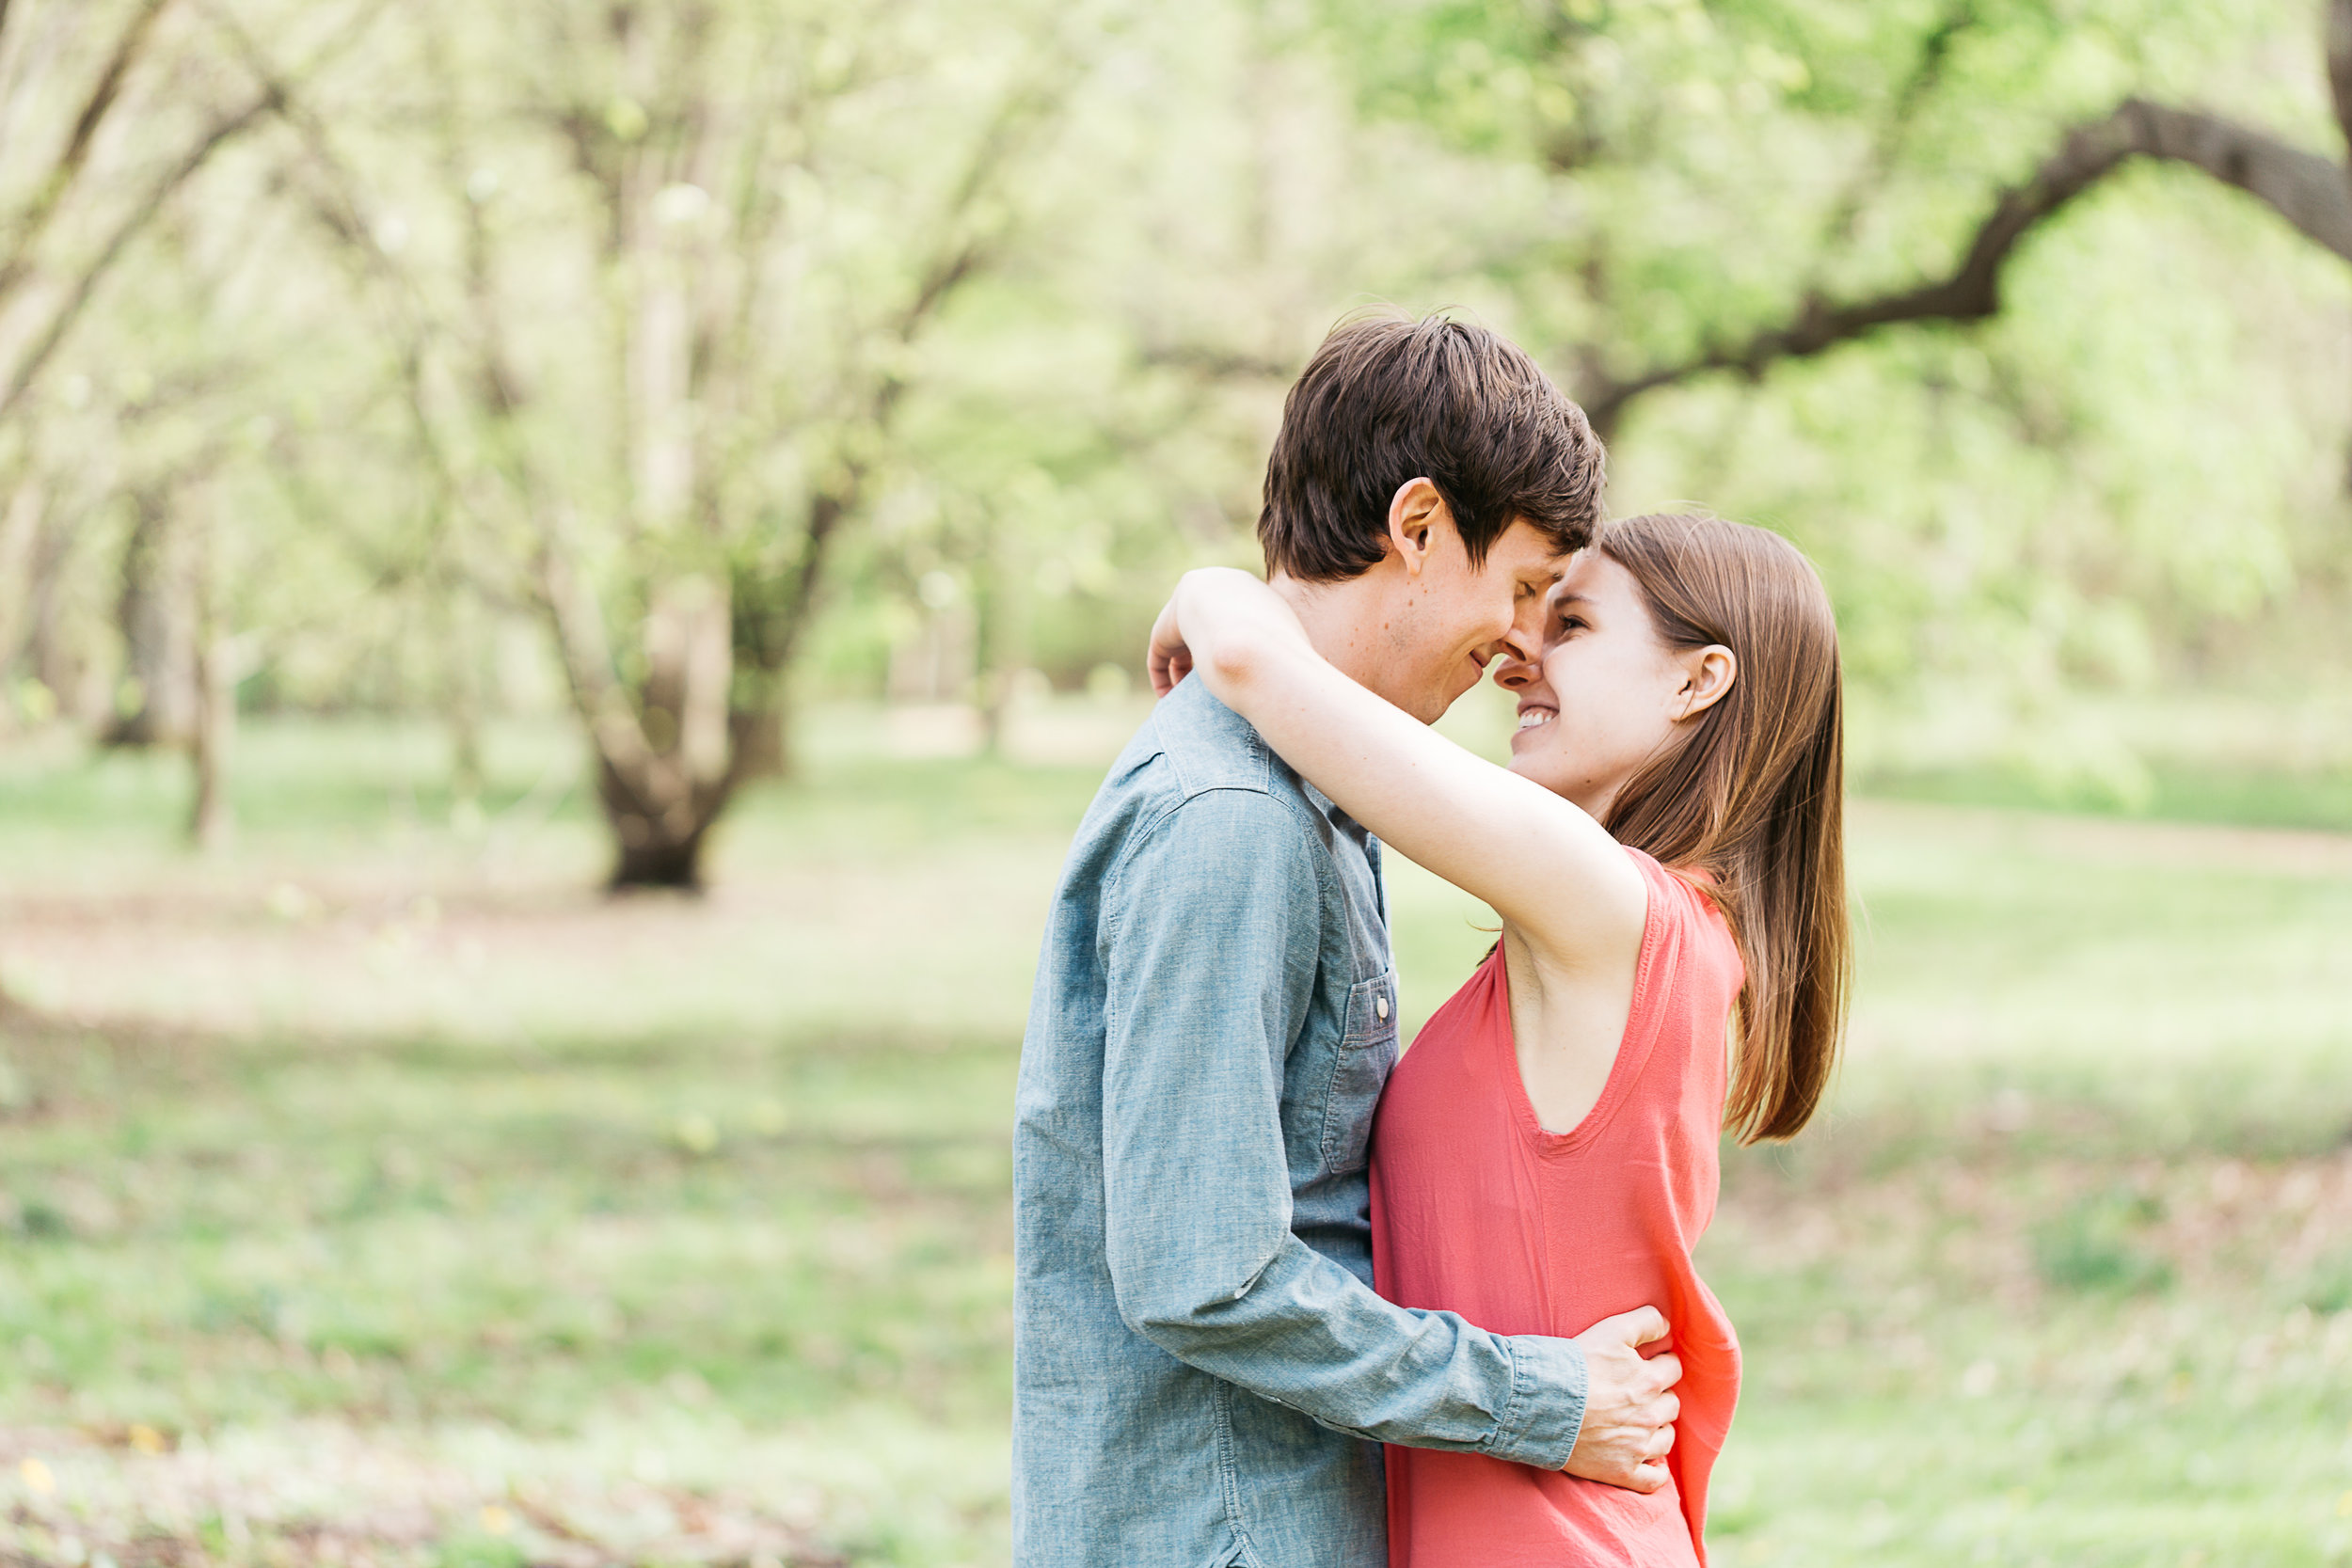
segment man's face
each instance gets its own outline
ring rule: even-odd
[[[1532,660],[1543,645],[1547,596],[1568,562],[1532,525],[1518,519],[1496,540],[1480,567],[1472,568],[1461,539],[1447,519],[1434,526],[1426,563],[1409,583],[1399,615],[1384,629],[1390,648],[1385,695],[1426,723],[1435,721],[1481,677],[1487,664],[1499,655]]]

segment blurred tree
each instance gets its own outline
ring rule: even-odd
[[[523,14],[453,6],[411,11],[373,119],[292,88],[250,34],[245,56],[286,101],[301,147],[289,176],[363,277],[392,338],[414,439],[452,519],[469,520],[468,559],[540,607],[559,652],[617,845],[613,886],[694,886],[707,832],[744,779],[780,766],[788,683],[839,535],[865,511],[926,330],[999,248],[1018,211],[1007,181],[1085,66],[1089,16],[1042,7],[1028,27],[949,5],[875,9],[687,0],[677,4],[555,4]],[[392,83],[431,84],[421,112]]]
[[[166,25],[175,0],[14,0],[0,6],[0,425],[4,425],[107,278],[172,194],[190,181],[226,145],[262,121],[273,105],[270,95],[245,79],[225,80],[216,61]]]
[[[199,672],[219,667],[199,637],[198,562],[202,544],[180,526],[178,499],[219,457],[219,432],[192,440],[190,427],[234,415],[221,388],[234,352],[207,341],[170,377],[154,373],[158,354],[203,331],[206,301],[181,309],[153,331],[73,365],[75,341],[122,309],[126,277],[134,299],[164,292],[185,265],[186,193],[280,108],[277,96],[215,48],[218,24],[197,0],[77,4],[17,0],[0,7],[0,488],[21,571],[0,579],[0,671],[25,656],[30,684],[11,705],[31,712],[75,707],[84,698],[82,673],[101,666],[68,636],[69,571],[88,558],[91,528],[118,507],[130,516],[116,560],[111,599],[123,673],[100,721],[110,744],[200,741]],[[307,81],[356,40],[383,0],[311,9],[305,25],[288,28],[292,80]],[[42,379],[68,361],[66,385],[43,404]],[[37,426],[46,421],[62,432],[44,453]]]
[[[858,8],[818,0],[555,0],[527,8],[285,0],[5,0],[0,39],[0,668],[39,677],[12,696],[122,719],[125,734],[214,714],[214,796],[242,670],[249,701],[434,706],[447,724],[458,799],[478,772],[488,644],[502,619],[533,617],[557,653],[613,836],[615,884],[691,884],[709,832],[743,782],[782,764],[795,679],[877,689],[894,652],[930,639],[929,695],[978,702],[993,734],[1034,670],[1069,688],[1133,652],[1169,574],[1196,562],[1248,561],[1262,459],[1289,378],[1341,311],[1380,298],[1476,310],[1538,350],[1610,425],[1618,498],[1692,494],[1792,533],[1830,578],[1859,687],[1925,708],[2134,676],[2321,578],[2342,548],[2349,173],[2313,152],[2339,135],[2305,0],[1895,0],[1863,8],[1797,0],[1449,0],[1340,8],[1250,0],[1097,12],[942,0]]]

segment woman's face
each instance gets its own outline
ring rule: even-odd
[[[1495,673],[1496,682],[1518,696],[1519,727],[1513,736],[1510,768],[1565,797],[1602,820],[1620,789],[1645,764],[1679,743],[1681,727],[1730,685],[1730,655],[1721,648],[1677,651],[1661,641],[1633,578],[1620,563],[1594,548],[1579,553],[1551,594],[1544,646],[1535,663],[1504,657]]]

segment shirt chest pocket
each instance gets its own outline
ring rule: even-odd
[[[1339,1045],[1325,1107],[1321,1148],[1322,1168],[1327,1174],[1346,1174],[1364,1168],[1377,1100],[1397,1059],[1398,1024],[1395,977],[1391,969],[1350,988],[1344,1032]]]

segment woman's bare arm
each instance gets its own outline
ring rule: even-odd
[[[1239,570],[1206,570],[1186,574],[1154,628],[1150,660],[1154,685],[1163,694],[1189,671],[1254,727],[1282,758],[1349,814],[1408,858],[1485,900],[1518,929],[1541,957],[1575,968],[1601,957],[1621,960],[1628,941],[1638,942],[1647,903],[1644,880],[1620,846],[1589,816],[1565,798],[1463,750],[1348,677],[1318,655],[1292,610],[1269,587]]]

